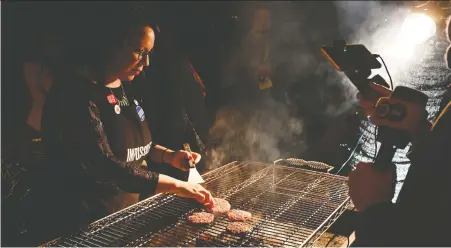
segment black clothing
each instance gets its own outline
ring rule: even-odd
[[[414,145],[414,149],[410,155],[411,165],[404,184],[396,204],[388,203],[382,203],[371,207],[364,212],[356,232],[356,239],[355,246],[441,246],[451,246],[449,235],[451,231],[451,157],[451,102],[448,101],[448,105],[444,108],[434,124],[430,133],[419,142]]]
[[[43,170],[43,182],[42,189],[45,194],[44,216],[52,218],[48,226],[58,228],[51,233],[55,235],[60,235],[73,228],[78,228],[111,213],[111,205],[114,199],[124,193],[123,191],[135,193],[154,193],[158,180],[158,174],[153,172],[142,166],[143,161],[151,149],[152,140],[145,114],[143,119],[141,107],[143,102],[129,84],[124,82],[123,87],[127,100],[116,103],[120,106],[120,113],[115,105],[109,102],[107,96],[113,93],[119,101],[123,99],[122,88],[109,89],[102,85],[97,85],[75,74],[70,74],[56,80],[65,82],[54,84],[48,95],[44,108],[42,130],[43,142],[48,160],[48,167]]]

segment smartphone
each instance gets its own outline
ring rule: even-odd
[[[378,69],[381,68],[381,65],[374,55],[362,44],[356,44],[354,45],[348,44],[341,45],[323,46],[321,50],[323,54],[335,68],[339,71]]]

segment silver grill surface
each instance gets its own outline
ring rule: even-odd
[[[186,216],[202,207],[192,200],[166,194],[160,194],[147,199],[121,211],[95,222],[84,230],[50,242],[43,246],[169,246],[173,247],[200,246],[311,246],[320,236],[345,210],[350,203],[346,178],[325,173],[306,170],[287,166],[265,164],[254,162],[232,162],[204,175],[206,186],[212,192],[214,196],[226,199],[230,202],[233,208],[249,211],[254,215],[248,222],[253,226],[252,232],[239,236],[226,232],[226,226],[230,222],[225,215],[217,216],[212,224],[205,226],[198,226],[187,223]]]
[[[321,172],[330,172],[335,167],[326,164],[322,162],[312,161],[306,161],[302,159],[292,158],[288,158],[286,159],[280,159],[275,161],[274,164],[279,165],[285,165],[297,167],[302,167]]]

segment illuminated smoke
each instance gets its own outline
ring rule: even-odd
[[[427,39],[435,34],[435,24],[425,16],[409,13],[406,3],[400,2],[358,1],[337,1],[335,3],[340,20],[342,30],[346,30],[351,33],[348,39],[348,43],[354,43],[364,44],[372,53],[381,55],[385,62],[393,79],[394,86],[403,84],[402,79],[409,70],[413,66],[421,62],[427,47],[423,44]],[[373,74],[381,74],[388,83],[389,79],[384,68],[377,70],[373,70]]]
[[[272,51],[271,63],[273,68],[279,71],[280,78],[273,78],[275,83],[282,84],[285,90],[284,101],[292,102],[288,106],[268,99],[264,108],[255,109],[229,108],[218,111],[215,124],[210,131],[210,138],[217,144],[215,148],[210,150],[207,163],[211,169],[233,160],[254,160],[271,162],[279,158],[296,157],[302,157],[308,146],[306,139],[307,135],[304,116],[293,114],[300,106],[308,112],[323,117],[326,121],[347,111],[354,101],[347,100],[354,99],[355,92],[349,84],[341,84],[341,75],[336,74],[320,53],[320,46],[331,42],[339,36],[335,11],[335,6],[330,2],[272,2],[264,4],[272,11],[271,33]],[[247,10],[239,16],[241,21],[251,14]],[[289,88],[294,85],[298,85],[295,95]],[[229,71],[224,71],[223,78],[229,78]],[[227,85],[235,83],[232,79],[228,81]]]
[[[291,108],[301,108],[322,118],[325,123],[347,113],[356,105],[355,95],[358,91],[343,74],[335,71],[320,53],[320,46],[332,44],[335,39],[345,39],[350,43],[364,44],[372,53],[381,55],[388,67],[395,86],[409,83],[402,80],[411,67],[420,62],[427,46],[421,45],[421,40],[435,32],[433,26],[423,17],[412,17],[402,2],[335,1],[335,2],[315,1],[310,2],[273,2],[265,5],[273,13],[271,38],[273,46],[271,63],[274,68],[282,68],[281,78],[274,78],[275,83],[284,84],[286,101],[291,101],[292,106],[284,106],[269,100],[266,111],[258,110],[244,112],[235,108],[218,112],[216,122],[210,133],[214,140],[220,140],[220,145],[211,151],[210,166],[215,167],[227,160],[246,159],[269,161],[288,156],[302,156],[309,145],[305,139],[313,130],[306,130],[306,123],[308,116],[295,116]],[[373,70],[373,74],[380,74],[389,82],[385,69]],[[418,26],[418,32],[413,36],[408,30]],[[224,71],[224,78],[228,77],[228,72]],[[421,32],[425,37],[417,36]],[[294,84],[298,88],[291,88]]]

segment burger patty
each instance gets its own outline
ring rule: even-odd
[[[250,232],[252,228],[250,224],[243,222],[232,222],[227,225],[227,230],[232,233],[235,234],[242,234]]]
[[[208,208],[208,211],[215,214],[220,213],[218,214],[227,213],[231,208],[231,207],[230,203],[226,200],[219,198],[214,198],[214,207],[212,208]]]
[[[249,212],[241,210],[235,209],[231,209],[227,214],[227,216],[230,220],[235,221],[245,221],[251,218],[252,216],[253,215]]]
[[[190,223],[197,224],[208,224],[212,223],[214,219],[214,215],[210,213],[204,212],[196,212],[189,216],[188,215],[188,220]]]

